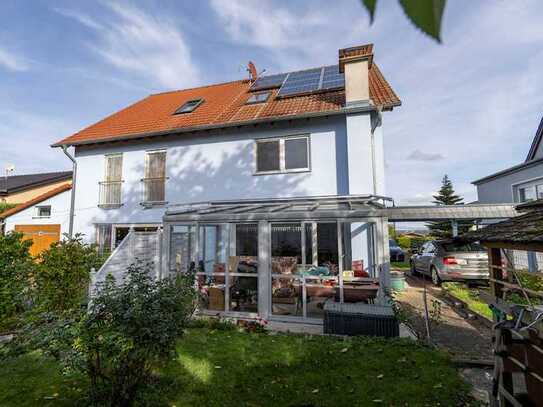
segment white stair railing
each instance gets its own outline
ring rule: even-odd
[[[128,234],[111,254],[101,268],[96,272],[91,272],[91,278],[89,290],[91,296],[95,294],[97,284],[103,283],[108,275],[112,275],[117,283],[123,282],[129,266],[135,263],[152,264],[152,271],[155,279],[160,278],[161,258],[161,247],[162,233],[160,230],[155,232],[137,232],[131,229]]]

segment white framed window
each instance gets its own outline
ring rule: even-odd
[[[536,186],[536,199],[543,199],[543,184],[539,184],[537,185]]]
[[[534,186],[527,186],[525,187],[519,187],[518,190],[518,194],[519,202],[525,202],[533,200],[537,199],[536,198],[536,187]]]
[[[160,150],[158,151],[150,151],[146,153],[145,162],[145,174],[142,180],[143,184],[143,205],[158,205],[166,203],[166,197],[165,184],[167,179],[166,174],[166,150]]]
[[[123,155],[121,154],[109,154],[104,157],[104,177],[102,182],[100,182],[99,206],[106,207],[117,207],[122,205],[122,184],[123,182],[122,177]]]
[[[280,138],[261,139],[255,141],[255,174],[266,174],[296,172],[310,171],[310,139],[308,135],[301,135],[299,136],[291,136]]]
[[[47,206],[37,206],[36,209],[36,217],[41,218],[50,218],[51,216],[51,206],[49,205]]]

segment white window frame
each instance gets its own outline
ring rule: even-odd
[[[36,208],[36,214],[34,217],[34,218],[41,219],[47,219],[51,218],[52,214],[52,206],[50,205],[37,205]],[[49,214],[48,216],[44,216],[40,215],[40,209],[43,208],[49,208]]]
[[[311,172],[311,138],[309,134],[301,134],[297,135],[268,138],[254,139],[254,170],[253,175],[258,175],[281,174],[292,173]],[[307,139],[307,167],[303,168],[287,169],[286,166],[285,141],[295,139]],[[258,171],[258,143],[269,142],[273,141],[279,141],[279,170]]]
[[[520,189],[533,188],[535,194],[535,198],[538,199],[538,190],[543,190],[543,177],[535,177],[518,182],[511,185],[513,200],[512,202],[521,203],[520,196]]]

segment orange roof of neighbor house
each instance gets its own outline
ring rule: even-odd
[[[69,190],[72,188],[71,184],[64,184],[32,199],[24,203],[20,204],[15,207],[1,213],[0,214],[0,219],[5,219],[32,206],[42,202],[59,194]]]
[[[271,94],[265,103],[245,104],[253,92],[249,91],[252,84],[248,79],[231,82],[151,95],[120,111],[56,143],[52,146],[88,144],[144,137],[155,135],[193,131],[270,121],[306,116],[341,113],[345,105],[345,89],[328,90],[282,98],[276,98],[279,89],[270,89]],[[369,92],[373,104],[387,110],[400,105],[401,102],[374,62],[369,69]],[[195,99],[204,99],[203,103],[190,113],[184,114],[172,114],[186,102]]]

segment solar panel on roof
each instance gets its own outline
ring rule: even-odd
[[[285,96],[303,93],[313,92],[319,89],[322,73],[322,68],[318,68],[309,70],[294,72],[290,73],[288,77],[278,93],[278,96]]]
[[[250,90],[253,91],[273,88],[276,87],[280,87],[283,83],[288,74],[284,73],[285,74],[280,74],[265,76],[261,77],[255,81]]]
[[[340,73],[338,64],[337,65],[329,66],[302,71],[294,72],[289,73],[278,93],[277,97],[286,97],[300,94],[309,93],[322,90],[341,88],[345,86],[344,74]]]
[[[324,71],[322,84],[321,89],[327,89],[340,88],[345,86],[344,74],[340,73],[338,65],[324,67]]]

